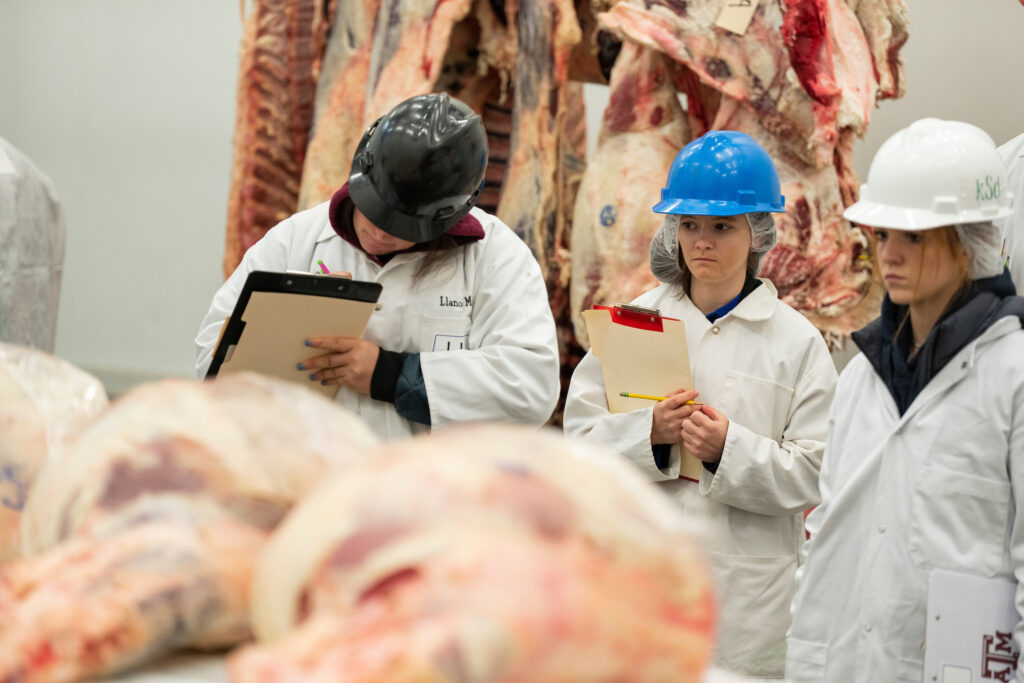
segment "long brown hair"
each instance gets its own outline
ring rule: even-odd
[[[969,276],[970,268],[970,260],[964,251],[958,235],[954,226],[949,225],[929,231],[937,233],[941,239],[935,242],[944,247],[958,266],[957,277],[959,284],[940,315],[940,319],[950,308],[971,286],[971,281]],[[872,230],[872,257],[876,276],[881,278],[881,270],[878,255],[878,243],[877,234]],[[895,344],[910,319],[910,306],[907,310],[894,333],[892,340]],[[917,281],[913,295],[916,298],[924,263],[923,256],[919,263],[919,270],[917,274]],[[923,253],[925,246],[923,239],[919,246]]]

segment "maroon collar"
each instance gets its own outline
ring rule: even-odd
[[[352,223],[352,213],[354,205],[349,196],[348,182],[331,197],[329,208],[329,220],[334,231],[344,240],[357,248],[377,263],[381,263],[400,253],[408,253],[424,251],[431,251],[437,249],[433,241],[417,243],[407,249],[385,255],[384,261],[373,255],[367,253],[360,245]],[[453,238],[458,246],[483,239],[485,233],[480,221],[471,214],[468,214],[445,233]]]

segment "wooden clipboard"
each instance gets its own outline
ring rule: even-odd
[[[599,306],[582,313],[591,343],[591,350],[600,362],[604,379],[607,403],[611,413],[623,413],[651,406],[651,400],[620,396],[622,392],[665,396],[680,388],[692,388],[693,384],[689,363],[684,322],[679,320],[660,316],[657,312],[633,306],[620,305],[611,307]],[[680,477],[699,482],[703,467],[700,460],[685,450],[681,441],[678,445],[680,453]]]
[[[300,383],[333,398],[339,390],[339,386],[324,386],[309,380],[310,372],[297,370],[297,363],[324,351],[305,346],[305,339],[316,336],[362,337],[382,289],[379,283],[350,280],[346,278],[302,273],[254,271],[249,274],[232,314],[225,322],[206,377],[210,378],[222,373],[252,371]]]

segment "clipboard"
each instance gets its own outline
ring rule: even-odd
[[[211,378],[221,373],[252,371],[302,384],[333,399],[341,387],[334,385],[320,385],[309,380],[309,372],[296,369],[298,363],[323,351],[305,346],[305,340],[314,336],[362,337],[382,290],[379,283],[306,273],[251,271],[231,315],[225,322],[206,377]]]
[[[610,413],[630,412],[650,405],[650,400],[620,396],[622,392],[637,393],[664,396],[681,387],[689,388],[693,387],[684,323],[679,320],[660,316],[660,312],[636,306],[619,304],[615,306],[597,306],[582,313],[591,343],[591,350],[600,362],[604,379],[606,398]],[[680,477],[699,482],[703,467],[701,461],[684,449],[681,440],[678,444],[680,455]]]
[[[979,577],[945,570],[933,570],[929,577],[928,588],[923,680],[941,683],[979,683],[992,680],[1016,680],[1019,653],[1012,636],[1019,618],[1015,607],[1016,582],[1008,579]]]

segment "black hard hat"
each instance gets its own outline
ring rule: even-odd
[[[467,104],[441,93],[413,97],[401,103],[370,126],[357,147],[349,180],[349,194],[356,207],[378,228],[396,237],[419,243],[437,238],[463,218],[475,203],[482,188],[488,154],[486,132],[480,118]]]

